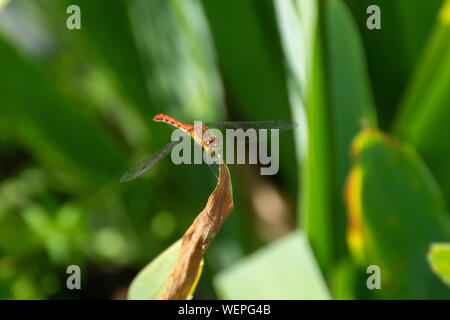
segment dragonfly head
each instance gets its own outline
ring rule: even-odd
[[[213,135],[209,130],[207,131],[206,131],[203,137],[203,142],[204,146],[211,149],[215,149],[220,148],[221,142],[221,140],[219,136],[217,136]]]

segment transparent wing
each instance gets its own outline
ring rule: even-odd
[[[245,131],[248,129],[256,129],[254,130],[263,129],[277,129],[281,131],[297,128],[299,126],[296,122],[288,120],[272,120],[270,121],[266,121],[244,122],[210,122],[205,124],[209,128],[215,128],[223,130],[226,129],[242,129]],[[236,142],[237,145],[256,143],[259,137],[249,135],[245,140],[241,140]]]
[[[238,128],[245,129],[279,129],[280,131],[285,130],[297,128],[298,124],[296,122],[288,120],[271,120],[269,121],[265,121],[243,122],[212,122],[206,123],[207,127],[223,129],[240,129]]]
[[[132,168],[125,172],[122,176],[120,180],[121,183],[133,180],[140,176],[168,154],[173,148],[177,144],[182,141],[182,137],[179,137],[178,140],[174,140],[167,144],[159,151],[155,154],[145,159]]]

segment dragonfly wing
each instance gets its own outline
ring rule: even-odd
[[[213,127],[224,129],[278,129],[282,131],[295,128],[299,125],[296,122],[288,120],[272,120],[268,121],[264,121],[244,122],[212,122],[206,123],[207,127],[215,128]]]
[[[244,122],[214,122],[206,123],[207,128],[229,129],[242,129],[245,131],[248,129],[256,129],[254,130],[263,129],[277,129],[281,131],[297,128],[299,126],[296,122],[288,120],[273,120],[271,121],[266,121]],[[256,143],[258,139],[257,136],[250,136],[242,141],[238,141],[237,144],[247,144]]]
[[[176,145],[182,140],[182,136],[178,140],[174,140],[169,143],[163,147],[160,151],[153,155],[145,159],[132,168],[125,172],[121,177],[120,182],[125,182],[133,180],[140,176],[168,154],[173,148]]]

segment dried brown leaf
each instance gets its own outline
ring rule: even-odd
[[[232,186],[229,171],[226,164],[220,164],[218,184],[210,196],[206,205],[183,236],[180,252],[177,262],[170,275],[165,289],[161,297],[162,300],[178,300],[187,299],[192,287],[195,283],[200,265],[207,248],[218,232],[231,211],[233,207]]]

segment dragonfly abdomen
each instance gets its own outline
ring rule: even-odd
[[[181,129],[188,131],[192,129],[193,127],[192,125],[188,125],[184,124],[177,120],[167,115],[163,114],[159,114],[155,116],[154,115],[153,121],[158,122],[164,122],[174,126]]]

